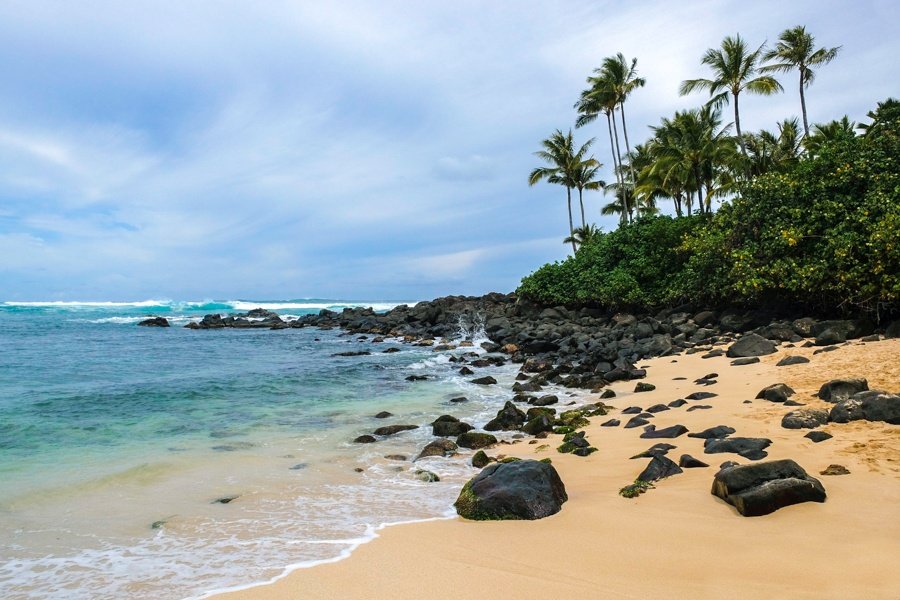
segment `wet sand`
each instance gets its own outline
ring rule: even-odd
[[[491,449],[487,454],[552,459],[570,495],[560,514],[539,521],[473,522],[456,519],[390,527],[342,561],[295,571],[273,583],[215,597],[223,599],[407,599],[562,598],[574,593],[577,598],[849,598],[898,600],[900,581],[894,573],[900,557],[900,426],[863,422],[823,426],[834,438],[817,444],[803,437],[808,431],[781,428],[781,416],[795,408],[753,399],[764,386],[782,381],[797,390],[793,399],[811,408],[832,406],[813,397],[821,384],[834,377],[866,377],[871,388],[900,392],[900,339],[862,344],[858,341],[813,357],[813,348],[783,348],[754,365],[732,367],[727,357],[704,359],[698,354],[659,358],[639,363],[649,368],[646,382],[656,385],[655,391],[633,394],[634,382],[619,382],[610,387],[618,393],[608,417],[595,417],[586,429],[588,441],[599,450],[586,458],[556,453],[561,436]],[[640,439],[642,429],[604,428],[599,424],[613,416],[625,423],[631,415],[619,415],[622,408],[667,403],[696,391],[711,391],[719,396],[659,413],[651,421],[659,428],[682,423],[693,433],[719,424],[736,428],[734,436],[766,437],[774,441],[765,460],[791,458],[824,483],[828,502],[794,505],[762,517],[745,518],[710,493],[714,473],[723,461],[752,462],[733,454],[703,454],[703,440],[682,436],[673,440]],[[684,452],[709,464],[666,479],[637,499],[624,499],[617,493],[642,471],[649,459],[628,458],[662,441],[678,446],[667,455],[675,462]],[[810,363],[777,368],[774,363],[787,354],[808,355]],[[718,383],[709,387],[694,385],[693,380],[712,372],[719,373]],[[830,463],[846,466],[850,475],[819,476]],[[712,405],[712,409],[686,411],[697,404]]]

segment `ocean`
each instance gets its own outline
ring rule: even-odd
[[[459,374],[449,355],[480,350],[483,331],[461,327],[456,340],[472,339],[476,347],[439,353],[389,338],[380,344],[335,330],[189,330],[182,326],[209,313],[227,314],[259,307],[276,311],[284,318],[360,305],[387,311],[393,304],[303,300],[296,301],[28,303],[0,302],[0,598],[195,598],[216,591],[272,580],[290,570],[344,557],[360,544],[372,539],[384,524],[449,517],[460,486],[475,473],[466,457],[411,460],[433,437],[427,423],[444,413],[481,426],[509,399],[516,365],[479,370],[500,380],[497,386],[477,386]],[[372,444],[353,444],[352,439],[385,424],[412,423],[421,427]],[[148,315],[166,316],[171,328],[146,328],[135,325]],[[415,475],[419,468],[437,473],[441,482],[426,483]],[[371,356],[332,356],[348,350],[370,350]],[[405,381],[409,374],[428,374],[427,381]],[[385,409],[396,416],[382,420],[372,416]],[[468,403],[449,403],[457,396],[467,396]]]

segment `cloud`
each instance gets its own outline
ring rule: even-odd
[[[555,129],[573,126],[572,104],[601,57],[620,51],[637,58],[648,87],[635,92],[627,108],[631,143],[645,139],[650,125],[679,108],[697,105],[704,98],[677,96],[680,80],[700,74],[699,55],[737,29],[757,43],[803,21],[824,45],[845,45],[839,60],[822,70],[808,97],[813,121],[849,114],[858,121],[900,78],[895,60],[900,44],[891,27],[899,15],[896,3],[723,3],[707,1],[673,7],[668,3],[573,2],[557,8],[536,1],[451,4],[347,1],[327,3],[274,2],[259,6],[233,1],[130,3],[94,0],[76,4],[37,2],[0,4],[0,61],[5,70],[0,105],[0,294],[10,298],[271,297],[328,296],[393,299],[509,289],[540,263],[565,257],[568,226],[564,191],[555,185],[527,186],[539,141]],[[797,99],[789,93],[773,98],[747,98],[742,116],[750,130],[797,113]],[[603,164],[612,164],[602,123],[576,131],[580,139],[597,136],[594,150]],[[608,228],[616,221],[598,214],[609,198],[595,192],[585,197],[588,219]]]

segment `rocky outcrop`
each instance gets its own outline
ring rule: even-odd
[[[792,460],[778,460],[758,464],[733,466],[721,470],[715,475],[711,493],[734,506],[742,516],[760,516],[768,514],[787,506],[804,502],[825,502],[826,494],[821,482],[807,474],[804,469]]]
[[[568,498],[564,484],[553,466],[544,462],[532,460],[521,460],[507,463],[495,463],[487,466],[463,487],[454,505],[459,515],[466,519],[479,520],[535,520],[558,513]]]
[[[170,323],[166,318],[162,317],[151,317],[146,319],[139,322],[137,325],[147,327],[170,327]]]

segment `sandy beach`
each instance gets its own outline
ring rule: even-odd
[[[716,425],[732,426],[737,436],[770,438],[769,459],[791,458],[823,483],[828,495],[827,502],[793,505],[763,517],[743,518],[734,508],[709,493],[714,474],[723,461],[751,462],[733,454],[703,454],[703,440],[682,436],[674,440],[640,439],[641,428],[600,427],[605,418],[594,418],[585,432],[598,451],[585,458],[557,453],[560,436],[494,447],[488,454],[552,459],[570,495],[560,514],[537,521],[473,522],[457,519],[387,527],[377,539],[356,549],[348,559],[295,571],[273,583],[215,596],[222,599],[407,599],[558,598],[572,596],[586,598],[837,598],[900,599],[900,583],[892,573],[900,556],[900,426],[861,421],[823,426],[834,438],[817,444],[803,437],[808,431],[781,428],[781,417],[793,408],[753,399],[763,386],[783,382],[797,390],[793,399],[813,408],[831,406],[812,396],[824,382],[836,377],[866,377],[871,389],[900,390],[900,339],[869,343],[852,342],[834,351],[813,355],[814,348],[784,348],[752,365],[731,367],[727,357],[703,359],[700,353],[642,361],[655,391],[633,394],[634,382],[617,382],[609,419],[626,407],[667,403],[696,391],[713,391],[719,396],[662,412],[652,420],[659,428],[682,423],[693,433]],[[668,455],[675,460],[685,452],[709,464],[663,480],[637,499],[624,499],[617,492],[639,474],[649,459],[629,459],[661,440],[677,445]],[[787,355],[809,356],[809,363],[776,368],[776,362]],[[821,477],[818,473],[833,463],[847,467],[849,475]],[[692,381],[712,372],[719,373],[718,384],[701,388]],[[712,409],[686,411],[697,404],[711,405]]]

